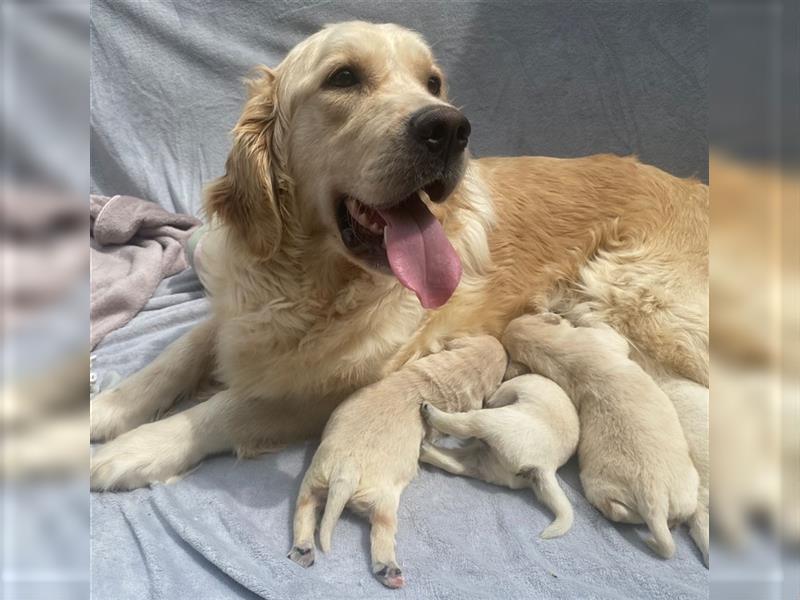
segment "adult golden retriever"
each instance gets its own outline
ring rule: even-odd
[[[445,77],[421,36],[398,26],[350,22],[327,27],[296,46],[275,70],[263,68],[249,84],[249,97],[235,131],[225,175],[210,184],[205,202],[212,226],[203,243],[212,317],[169,346],[152,364],[92,401],[92,439],[109,441],[94,456],[90,483],[94,489],[128,489],[177,476],[209,454],[232,451],[247,457],[320,433],[334,407],[346,396],[410,360],[438,350],[447,339],[479,333],[498,335],[514,316],[547,308],[585,321],[604,321],[619,330],[636,348],[636,359],[651,372],[674,373],[708,385],[707,268],[708,190],[699,182],[679,179],[636,160],[605,155],[574,159],[530,157],[470,159],[465,148],[470,130],[466,117],[447,101]],[[183,412],[150,423],[181,398],[203,387],[211,375],[218,384],[212,397]]]

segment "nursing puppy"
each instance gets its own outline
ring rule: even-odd
[[[356,392],[335,410],[324,430],[321,443],[302,481],[294,518],[294,543],[288,557],[306,568],[314,563],[314,534],[317,510],[327,496],[320,528],[320,546],[326,553],[330,548],[333,528],[346,505],[370,519],[372,571],[385,586],[395,589],[404,585],[404,579],[395,557],[395,539],[399,499],[404,489],[416,474],[421,441],[426,431],[419,410],[420,400],[450,411],[467,410],[480,407],[485,399],[498,388],[507,365],[507,354],[497,339],[488,335],[461,339],[449,343],[443,352],[418,360],[381,381]]]
[[[658,382],[661,388],[671,400],[676,410],[689,447],[691,459],[699,475],[698,502],[697,509],[687,522],[690,535],[702,554],[704,564],[709,567],[709,506],[710,494],[709,489],[710,479],[709,444],[709,389],[684,378],[669,378]]]
[[[441,432],[463,439],[473,437],[478,439],[468,447],[459,449],[446,449],[423,443],[420,460],[453,473],[516,489],[531,487],[538,499],[554,513],[556,519],[540,533],[542,538],[559,537],[569,530],[573,521],[572,508],[556,477],[556,470],[574,454],[579,438],[579,423],[577,413],[571,401],[557,384],[539,375],[524,375],[505,382],[486,403],[486,408],[458,414],[448,414],[427,403],[422,404],[422,412],[429,425]]]
[[[587,499],[613,522],[646,523],[653,535],[647,544],[660,556],[667,558],[674,554],[674,543],[667,523],[686,521],[697,509],[698,477],[675,409],[667,396],[641,367],[628,357],[628,343],[610,327],[574,327],[567,321],[551,313],[521,317],[511,322],[501,339],[512,361],[518,362],[558,383],[574,401],[579,412],[581,431],[578,449],[581,482]]]

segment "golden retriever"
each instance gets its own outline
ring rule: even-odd
[[[470,123],[448,102],[445,76],[422,37],[397,25],[353,22],[329,26],[297,45],[275,69],[262,68],[249,83],[249,95],[236,127],[225,174],[209,186],[205,204],[212,226],[203,243],[206,284],[213,308],[210,318],[176,341],[146,368],[93,399],[91,438],[108,441],[93,457],[91,484],[94,489],[129,489],[173,478],[212,453],[232,452],[248,457],[320,433],[333,409],[347,396],[414,359],[439,350],[448,339],[475,334],[499,335],[513,317],[547,308],[610,324],[634,344],[636,359],[650,371],[675,373],[706,386],[708,377],[707,292],[708,189],[697,181],[680,179],[633,159],[605,155],[574,159],[532,157],[471,159],[466,149]],[[202,388],[211,376],[219,383],[213,396],[191,408],[151,423],[179,398]]]
[[[324,504],[319,536],[321,549],[328,553],[335,524],[346,505],[369,518],[371,525],[370,543],[373,573],[381,583],[391,588],[403,587],[405,579],[395,557],[395,537],[400,496],[417,472],[421,441],[426,433],[420,412],[420,402],[425,401],[449,411],[476,410],[499,386],[507,366],[507,355],[499,340],[490,336],[476,336],[452,341],[444,351],[419,360],[377,382],[358,391],[342,403],[331,416],[325,428],[320,445],[303,479],[297,499],[294,520],[294,541],[288,557],[304,567],[311,566],[315,559],[314,536],[317,510]]]

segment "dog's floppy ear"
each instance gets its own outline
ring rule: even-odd
[[[280,198],[285,179],[275,158],[275,134],[278,112],[275,90],[275,73],[267,67],[260,67],[255,70],[255,76],[247,81],[248,98],[241,116],[233,131],[234,139],[232,148],[227,159],[225,175],[212,182],[206,189],[205,210],[208,216],[214,216],[231,228],[255,255],[265,258],[272,257],[280,245],[283,226]]]

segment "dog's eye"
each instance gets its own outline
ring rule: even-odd
[[[439,77],[434,75],[429,78],[427,82],[427,87],[430,93],[438,97],[441,91],[441,87],[442,83]]]
[[[359,83],[358,77],[356,75],[350,68],[341,68],[335,72],[328,78],[327,83],[332,86],[342,88],[351,87]]]

